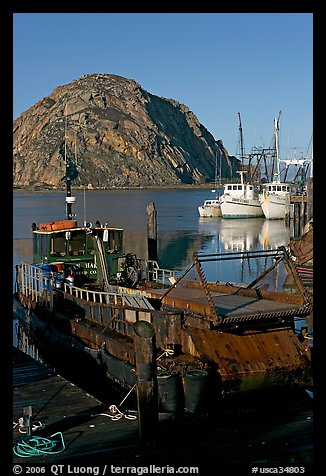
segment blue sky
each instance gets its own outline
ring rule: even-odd
[[[272,144],[274,121],[281,109],[280,142],[282,158],[304,155],[311,152],[311,140],[313,132],[313,13],[308,13],[14,13],[13,60],[14,89],[13,102],[14,119],[44,97],[50,95],[57,86],[67,84],[84,74],[100,73],[115,74],[136,80],[149,93],[175,100],[186,105],[212,134],[216,140],[221,138],[230,155],[238,153],[239,135],[238,111],[241,115],[245,149],[248,153],[253,146],[268,146]]]

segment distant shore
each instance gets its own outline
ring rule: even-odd
[[[181,184],[158,186],[160,185],[148,186],[119,187],[104,188],[98,187],[99,188],[78,187],[72,187],[72,189],[77,191],[81,191],[85,190],[90,192],[93,191],[112,191],[135,190],[173,190],[184,189],[188,190],[193,189],[197,189],[201,190],[210,189],[215,187],[214,183],[208,183],[204,184]],[[13,192],[49,192],[64,191],[67,189],[64,187],[58,188],[42,186],[37,186],[35,187],[13,187]],[[217,188],[224,186],[219,184]]]

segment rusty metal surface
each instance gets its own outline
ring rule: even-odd
[[[221,295],[216,293],[212,293],[213,302],[218,315],[223,317],[250,317],[254,319],[261,317],[287,317],[293,315],[299,315],[303,312],[303,306],[297,305],[290,303],[279,302],[256,298],[237,295]]]
[[[312,311],[313,305],[311,296],[306,290],[288,252],[283,246],[278,249],[257,252],[245,253],[247,259],[270,256],[275,262],[248,285],[242,286],[229,286],[207,282],[201,263],[228,260],[239,260],[244,253],[232,253],[201,255],[194,255],[194,264],[169,289],[164,292],[156,290],[150,290],[146,296],[159,298],[162,304],[170,307],[184,310],[209,319],[214,326],[224,326],[243,323],[273,321],[277,323],[282,319],[287,319],[297,316],[307,317]],[[287,292],[280,292],[274,281],[285,283],[289,275],[292,279],[294,288]],[[277,271],[282,275],[282,279],[273,277]]]
[[[215,363],[222,381],[241,381],[245,378],[261,376],[263,380],[273,379],[275,382],[278,378],[284,382],[295,379],[294,374],[298,380],[310,379],[309,371],[311,364],[298,340],[292,330],[283,328],[260,332],[251,331],[241,334],[192,328],[187,328],[188,344],[195,348],[200,359]],[[184,344],[187,345],[186,338]]]
[[[254,291],[253,297],[249,297],[238,294],[226,294],[211,292],[212,301],[217,315],[223,318],[228,317],[240,317],[256,319],[266,317],[273,318],[271,317],[279,318],[297,315],[307,315],[310,311],[306,306],[289,302],[285,302],[267,299],[260,299]],[[182,287],[176,288],[162,299],[163,304],[194,312],[206,316],[213,316],[211,309],[210,304],[207,300],[206,295],[203,289],[196,289]],[[237,292],[231,289],[230,293]]]

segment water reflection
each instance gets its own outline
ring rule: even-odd
[[[283,220],[267,220],[263,218],[247,219],[199,218],[197,207],[207,195],[207,190],[170,190],[96,191],[86,192],[79,190],[73,192],[77,199],[74,210],[80,223],[84,220],[107,222],[111,225],[125,228],[125,252],[135,252],[139,258],[146,258],[146,207],[149,202],[154,202],[157,212],[158,238],[158,259],[161,267],[184,270],[192,264],[193,252],[218,253],[234,251],[247,251],[274,248],[288,243],[293,235],[292,231]],[[14,192],[14,238],[13,261],[14,265],[22,261],[30,262],[32,258],[32,238],[31,224],[65,218],[65,192]],[[245,276],[239,272],[239,262],[224,272],[228,281],[239,281]]]

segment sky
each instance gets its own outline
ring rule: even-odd
[[[14,119],[44,97],[50,95],[57,86],[65,85],[85,74],[105,73],[119,75],[136,81],[148,92],[164,98],[171,98],[187,106],[197,117],[200,123],[218,140],[222,140],[230,155],[239,155],[239,112],[241,116],[245,152],[250,153],[252,147],[268,147],[272,145],[275,119],[280,111],[280,158],[298,158],[312,154],[313,116],[313,13],[13,13],[13,115]]]

